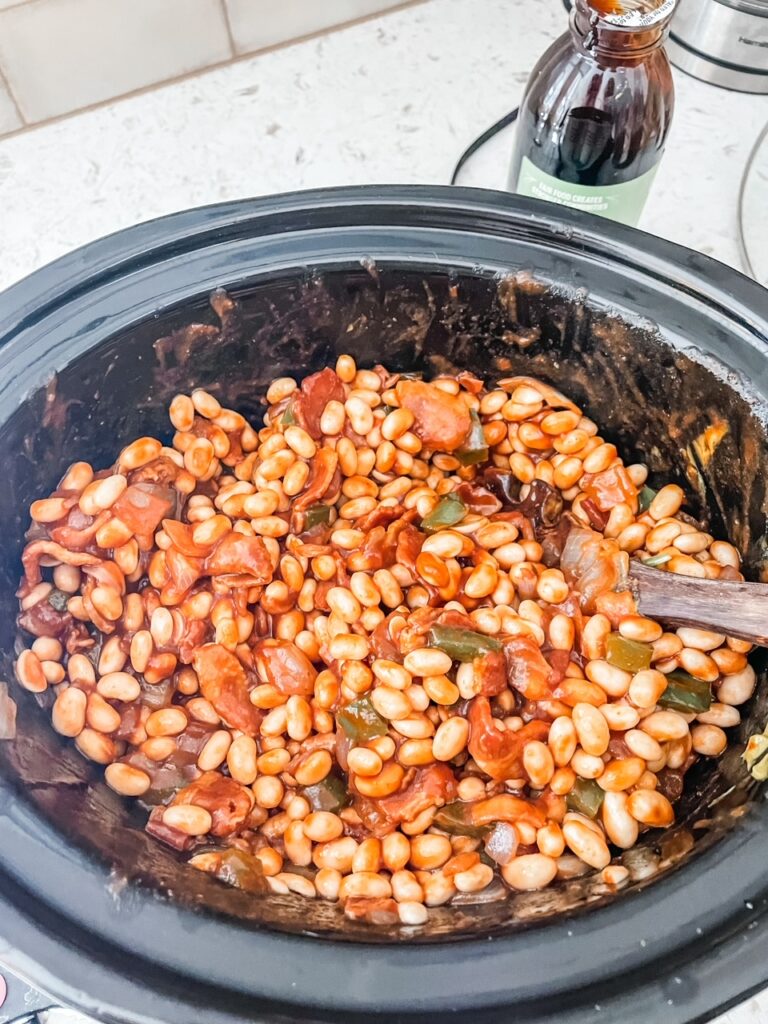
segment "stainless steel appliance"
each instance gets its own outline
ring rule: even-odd
[[[666,47],[669,57],[676,66],[696,77],[713,84],[737,91],[768,94],[768,0],[679,0]]]

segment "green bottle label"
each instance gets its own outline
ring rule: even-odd
[[[563,181],[542,171],[527,157],[523,158],[516,191],[521,195],[545,200],[578,209],[632,226],[636,225],[640,217],[659,164],[642,175],[629,181],[612,185],[590,186]]]

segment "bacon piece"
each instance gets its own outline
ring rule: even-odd
[[[256,736],[263,716],[261,712],[251,704],[247,678],[243,666],[235,655],[220,644],[208,644],[198,649],[193,656],[192,662],[199,679],[202,696],[206,698],[227,725],[251,736]]]
[[[616,504],[625,503],[629,506],[633,513],[637,512],[638,505],[637,498],[637,489],[633,483],[624,465],[617,465],[595,474],[588,474],[583,477],[580,483],[581,488],[594,503],[601,512],[609,512]]]
[[[73,622],[72,616],[67,612],[58,611],[46,600],[41,600],[19,615],[17,621],[20,628],[36,637],[47,637],[60,638],[69,628]]]
[[[610,592],[599,594],[595,601],[596,611],[604,615],[610,620],[613,627],[617,629],[622,619],[629,616],[638,614],[635,599],[629,590],[618,592]]]
[[[172,541],[172,546],[165,550],[165,563],[169,578],[162,591],[163,602],[167,604],[178,604],[201,577],[207,575],[217,578],[231,588],[242,588],[265,585],[273,576],[272,562],[265,544],[260,537],[249,536],[233,531],[223,537],[213,549],[195,544],[192,538],[192,529],[188,524],[166,519],[163,523],[163,528]]]
[[[550,667],[550,674],[548,682],[549,687],[553,690],[560,684],[565,677],[567,668],[570,662],[570,651],[556,649],[552,649],[546,653],[545,658]]]
[[[112,514],[126,525],[136,536],[151,536],[163,520],[175,505],[175,498],[168,487],[149,482],[143,482],[130,485],[112,506]]]
[[[456,375],[456,379],[463,388],[473,394],[479,394],[483,389],[484,385],[482,381],[469,371],[463,370]]]
[[[189,836],[177,829],[171,827],[163,822],[162,818],[164,807],[158,806],[153,808],[145,827],[145,831],[159,841],[175,850],[182,852],[189,851],[194,845],[195,841],[193,837]]]
[[[502,502],[492,491],[477,482],[464,482],[456,490],[457,495],[472,512],[486,516],[490,516],[502,509]]]
[[[524,773],[522,757],[524,746],[532,740],[545,740],[549,731],[548,723],[537,721],[530,722],[516,732],[497,728],[491,713],[490,704],[486,697],[478,696],[470,702],[468,717],[470,728],[468,750],[478,766],[489,776],[498,781],[523,777]]]
[[[549,787],[546,787],[536,799],[534,802],[535,807],[543,813],[543,818],[558,822],[562,822],[564,818],[567,808],[565,797],[554,793]]]
[[[610,735],[608,750],[612,758],[623,759],[629,758],[634,755],[626,743],[624,733],[620,732],[612,731]]]
[[[658,784],[657,791],[663,794],[670,802],[674,802],[679,799],[682,794],[684,785],[684,776],[685,772],[675,769],[665,768],[657,773]]]
[[[95,640],[88,631],[85,623],[78,621],[73,621],[64,633],[60,637],[68,654],[72,654],[91,649],[95,646]]]
[[[369,571],[374,571],[394,564],[394,553],[387,545],[386,529],[382,526],[376,526],[366,534],[361,547],[355,554],[355,563],[357,567]]]
[[[174,483],[181,470],[171,458],[166,455],[161,455],[156,458],[132,471],[128,475],[129,485],[148,484],[153,484],[166,487]]]
[[[382,526],[386,526],[402,517],[405,512],[404,505],[398,504],[390,506],[377,505],[372,511],[361,517],[355,523],[355,528],[367,533],[376,527]]]
[[[43,540],[37,540],[27,545],[22,555],[22,564],[24,569],[26,582],[31,588],[41,582],[42,576],[40,569],[40,562],[43,557],[49,557],[60,563],[80,567],[96,565],[101,561],[99,557],[90,553],[69,551],[61,545],[53,541]]]
[[[114,562],[106,560],[92,566],[84,566],[83,573],[94,580],[97,584],[115,589],[122,595],[126,592],[125,576]]]
[[[540,531],[539,538],[543,551],[542,561],[548,567],[559,567],[562,553],[570,531],[575,524],[568,514],[562,516],[554,527]]]
[[[265,679],[283,694],[309,696],[313,694],[317,671],[309,659],[294,643],[285,640],[265,639],[257,643],[256,650],[257,663]]]
[[[335,477],[338,465],[338,455],[334,450],[324,447],[320,447],[311,461],[310,476],[306,489],[293,501],[293,512],[303,512],[312,505],[318,503],[329,490]]]
[[[355,807],[363,822],[372,834],[381,837],[390,832],[404,821],[410,821],[429,808],[442,806],[456,797],[457,783],[452,770],[445,764],[433,764],[427,767],[417,769],[405,787],[392,795],[378,799],[356,797]]]
[[[506,660],[509,684],[529,700],[545,700],[550,698],[552,694],[551,670],[538,645],[533,637],[527,634],[509,638],[504,643],[504,652]]]
[[[600,532],[604,531],[610,515],[600,510],[594,500],[590,498],[585,498],[581,503],[581,509],[586,515],[592,528]]]
[[[375,657],[402,663],[403,656],[398,645],[392,637],[389,629],[391,621],[398,613],[392,612],[377,625],[369,639],[371,649]]]
[[[436,624],[456,628],[474,630],[474,624],[468,614],[451,609],[447,610],[437,608],[423,607],[413,611],[409,616],[406,624],[398,635],[398,642],[399,648],[403,655],[427,645],[427,635],[431,627]]]
[[[226,576],[230,586],[242,586],[265,585],[271,581],[273,574],[272,561],[263,539],[256,536],[249,536],[233,531],[221,539],[203,564],[203,572],[208,575],[219,577]]]
[[[510,794],[501,794],[472,803],[470,808],[469,817],[473,825],[479,826],[491,824],[498,822],[511,822],[522,821],[538,829],[546,823],[546,817],[542,810],[529,801]]]
[[[421,550],[425,537],[417,528],[410,523],[406,523],[396,534],[396,541],[394,562],[404,566],[415,576],[417,575],[416,564],[416,559]]]
[[[173,547],[165,550],[165,564],[169,579],[162,588],[161,596],[163,604],[170,605],[178,604],[202,575],[202,564],[199,559],[189,558]]]
[[[474,680],[480,684],[479,694],[488,697],[495,696],[507,689],[507,663],[503,651],[491,651],[473,661]]]
[[[110,511],[103,511],[95,518],[86,515],[77,506],[70,511],[66,521],[50,529],[50,538],[68,549],[80,551],[85,550],[89,545],[96,546],[94,542],[96,533],[113,517]]]
[[[620,550],[614,540],[606,539],[594,531],[584,528],[575,528],[570,531],[561,555],[561,568],[567,581],[580,593],[582,610],[593,614],[598,599],[621,585],[628,567],[628,555]]]
[[[211,545],[198,545],[193,539],[193,526],[173,519],[162,519],[162,526],[164,531],[170,539],[173,546],[182,554],[190,558],[205,558],[211,550]]]
[[[133,703],[125,706],[121,713],[121,723],[117,731],[114,735],[114,739],[126,741],[136,745],[141,744],[147,735],[143,728],[143,717],[148,714],[140,703]]]
[[[315,439],[319,439],[323,436],[320,427],[320,419],[327,403],[332,400],[344,403],[346,395],[343,383],[333,370],[327,367],[321,371],[303,379],[299,392],[293,398],[293,412],[300,425]]]
[[[426,446],[434,450],[451,452],[460,447],[466,439],[471,427],[471,420],[467,404],[458,396],[452,395],[428,383],[418,380],[399,380],[395,389],[401,407],[408,409],[414,416],[413,430]]]
[[[344,904],[344,914],[349,920],[361,921],[378,926],[390,926],[399,923],[398,905],[391,897],[371,897],[357,896],[347,898]]]
[[[234,780],[215,771],[209,771],[177,793],[172,803],[176,805],[187,805],[192,804],[209,810],[213,823],[209,834],[219,837],[232,835],[242,828],[254,805],[254,797],[250,790]]]
[[[186,628],[177,642],[178,653],[180,661],[184,664],[190,664],[196,649],[205,643],[212,629],[210,622],[199,620],[185,620]]]

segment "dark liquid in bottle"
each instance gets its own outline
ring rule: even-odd
[[[565,120],[562,140],[559,149],[559,160],[557,176],[567,180],[579,180],[588,184],[597,184],[599,173],[606,161],[610,159],[612,148],[612,119],[610,114],[592,107],[577,107],[570,111]],[[568,178],[569,173],[573,175],[573,179]]]
[[[599,0],[577,0],[571,19],[571,30],[550,46],[533,71],[521,105],[512,157],[509,190],[562,202],[631,223],[636,222],[655,169],[661,157],[672,114],[674,93],[670,66],[661,44],[665,34],[664,23],[631,29],[606,23],[602,18],[607,0],[601,0],[600,13],[593,7]],[[622,200],[621,192],[583,193],[583,189],[597,189],[635,182],[642,179]]]

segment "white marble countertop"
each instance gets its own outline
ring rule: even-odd
[[[423,4],[284,49],[261,55],[0,141],[0,289],[71,248],[119,228],[169,212],[221,200],[308,187],[375,182],[447,182],[460,151],[477,134],[516,104],[532,63],[566,24],[560,0],[430,0]],[[768,98],[725,92],[677,73],[677,108],[669,144],[641,226],[739,267],[736,220],[739,183],[751,145],[768,116]],[[461,183],[501,188],[506,176],[510,137],[498,137],[472,160]],[[720,1024],[768,1024],[768,993],[723,1017]]]
[[[252,58],[0,141],[0,288],[75,246],[124,226],[168,212],[223,199],[341,183],[447,181],[459,153],[474,136],[517,103],[531,64],[566,23],[560,0],[431,0],[425,3],[313,40]],[[739,266],[735,209],[738,187],[749,149],[768,114],[768,98],[725,92],[680,74],[677,78],[677,108],[669,145],[646,210],[642,226]],[[463,183],[501,187],[506,177],[509,137],[495,139],[465,170]]]

